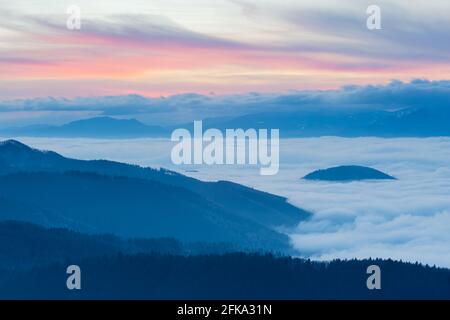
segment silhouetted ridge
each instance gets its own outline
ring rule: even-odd
[[[122,238],[108,234],[89,235],[63,228],[45,228],[29,223],[17,221],[0,221],[0,268],[11,270],[26,270],[38,266],[43,266],[70,260],[81,260],[92,257],[102,257],[120,254],[154,253],[183,255],[201,253],[222,253],[236,251],[240,248],[227,243],[184,243],[172,238]]]
[[[289,204],[284,198],[228,182],[204,182],[164,169],[158,170],[104,160],[88,161],[69,159],[53,152],[42,152],[18,143],[8,142],[0,145],[0,206],[8,209],[0,215],[5,219],[27,221],[51,227],[67,227],[86,232],[113,233],[123,236],[156,237],[173,237],[185,241],[218,242],[229,242],[248,248],[276,250],[289,250],[289,238],[275,230],[280,226],[294,227],[302,220],[308,218],[310,214]]]
[[[0,298],[17,299],[174,299],[178,300],[215,299],[252,300],[265,299],[450,299],[450,270],[388,260],[358,260],[323,262],[314,262],[307,260],[269,255],[235,253],[233,254],[196,256],[150,255],[121,255],[81,260],[70,259],[67,263],[32,269],[30,272],[14,272],[9,279],[0,283]],[[71,291],[66,289],[63,274],[68,263],[75,263],[82,268],[83,289]],[[379,265],[382,271],[382,290],[368,290],[366,283],[368,276],[366,271],[369,265]]]

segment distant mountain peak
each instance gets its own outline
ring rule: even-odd
[[[101,132],[105,133],[107,132],[111,135],[118,135],[127,133],[134,134],[141,134],[149,131],[152,127],[148,126],[145,124],[135,119],[121,119],[110,117],[104,116],[98,117],[74,121],[60,127],[60,130],[68,130],[68,132],[83,133],[88,133],[90,132],[92,136],[97,132]]]
[[[135,119],[120,119],[112,117],[106,116],[98,116],[100,117],[95,117],[86,119],[76,120],[69,123],[69,124],[80,123],[92,122],[93,123],[108,123],[106,124],[115,123],[136,123],[144,125],[143,123]]]
[[[121,121],[134,121],[139,122],[135,119],[121,119],[108,116],[98,116],[96,117],[89,118],[85,119],[82,119],[74,121],[72,122],[83,121],[116,121],[120,122]]]
[[[7,128],[0,131],[0,134],[11,137],[24,136],[55,137],[88,137],[111,138],[122,138],[156,136],[164,136],[168,133],[161,127],[148,125],[135,119],[124,119],[105,116],[98,116],[98,117],[76,120],[59,126],[45,125],[37,125],[22,127]]]

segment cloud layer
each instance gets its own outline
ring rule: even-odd
[[[314,213],[312,219],[289,231],[293,245],[302,256],[318,259],[383,257],[450,267],[450,235],[449,231],[450,215],[450,169],[447,162],[450,157],[450,138],[429,138],[425,139],[407,138],[396,139],[364,138],[351,139],[332,137],[326,138],[294,139],[282,140],[280,148],[280,172],[275,176],[260,176],[258,167],[234,166],[190,166],[180,167],[172,165],[170,159],[171,142],[163,140],[141,139],[116,142],[112,140],[52,139],[25,138],[21,140],[35,147],[54,150],[67,156],[85,159],[105,158],[145,165],[167,167],[204,180],[229,180],[288,197],[289,201]],[[300,178],[313,170],[347,164],[353,164],[370,166],[397,177],[397,181],[335,183],[304,181]]]
[[[450,105],[450,80],[433,81],[417,79],[410,82],[393,81],[386,85],[371,85],[365,86],[349,85],[337,90],[323,90],[293,91],[282,93],[255,93],[228,95],[214,95],[184,94],[155,98],[150,98],[137,95],[68,98],[40,98],[0,101],[0,113],[12,113],[17,114],[15,124],[12,117],[0,119],[0,126],[9,126],[19,124],[25,119],[30,123],[53,123],[55,118],[59,118],[59,123],[77,119],[81,117],[90,117],[100,115],[135,118],[151,124],[164,125],[171,125],[190,122],[207,118],[222,117],[236,117],[242,115],[265,112],[290,111],[305,109],[317,110],[328,109],[340,110],[344,108],[367,108],[383,110],[396,110],[409,107],[441,108],[447,110]]]

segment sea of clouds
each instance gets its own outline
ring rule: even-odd
[[[260,176],[258,167],[244,166],[194,166],[176,167],[171,164],[170,153],[173,143],[169,141],[153,139],[113,140],[24,138],[19,140],[36,148],[54,150],[66,156],[83,159],[98,159],[103,158],[156,167],[166,167],[203,180],[230,180],[287,197],[290,202],[314,213],[311,219],[298,225],[289,234],[293,245],[302,256],[320,260],[339,258],[362,258],[373,257],[390,258],[450,267],[450,138],[399,138],[395,139],[322,137],[316,138],[282,140],[280,146],[280,172],[274,176]],[[339,183],[304,181],[302,177],[313,170],[346,164],[353,164],[370,166],[397,177],[397,181],[375,181]]]

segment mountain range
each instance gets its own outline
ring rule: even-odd
[[[21,136],[44,137],[84,138],[89,137],[116,139],[121,138],[152,137],[158,137],[167,136],[167,132],[164,128],[157,126],[149,126],[134,119],[118,119],[110,117],[95,117],[71,122],[60,126],[46,125],[34,125],[22,127],[12,127],[0,129],[0,135],[7,136]]]
[[[221,130],[228,128],[258,129],[273,128],[280,129],[281,137],[310,137],[331,136],[354,137],[372,136],[379,137],[419,137],[450,136],[450,108],[444,108],[440,106],[434,107],[414,107],[394,109],[340,108],[303,108],[296,110],[282,110],[248,114],[226,119],[205,119],[203,128],[217,128]]]
[[[204,182],[164,169],[159,170],[103,160],[89,161],[70,159],[53,152],[33,149],[15,140],[0,142],[0,206],[1,210],[0,217],[4,220],[17,220],[30,222],[52,227],[66,227],[74,230],[92,233],[111,233],[125,237],[169,237],[185,241],[218,242],[235,243],[247,248],[261,248],[273,250],[289,250],[289,238],[278,231],[280,227],[289,228],[309,217],[310,213],[289,204],[284,198],[225,181],[213,182]]]
[[[384,109],[376,108],[365,108],[347,107],[326,108],[322,107],[280,108],[275,111],[258,112],[254,110],[250,113],[243,115],[207,118],[202,120],[204,129],[215,128],[221,130],[241,128],[246,129],[279,129],[281,137],[309,137],[332,136],[355,137],[367,136],[386,137],[421,137],[450,136],[450,109],[437,104],[438,106],[389,108]],[[6,128],[0,129],[0,136],[11,137],[29,136],[38,137],[70,137],[109,138],[170,137],[170,133],[177,128],[183,128],[192,129],[192,123],[184,123],[167,126],[149,126],[135,119],[119,119],[108,117],[98,117],[74,121],[60,126],[40,125]]]

